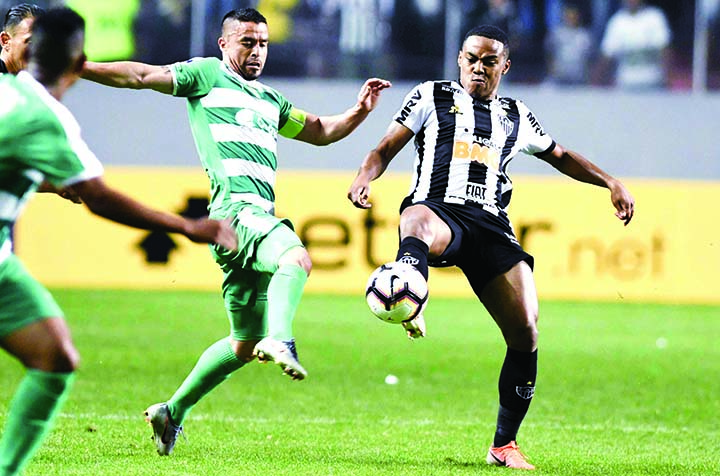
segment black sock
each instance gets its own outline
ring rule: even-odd
[[[534,392],[537,373],[537,350],[532,352],[522,352],[508,348],[500,375],[498,387],[500,396],[500,408],[498,412],[497,425],[493,445],[495,447],[503,446],[516,439],[520,426],[529,408]]]
[[[426,281],[428,280],[429,271],[428,270],[428,256],[429,248],[427,244],[418,238],[410,236],[405,238],[401,241],[399,249],[396,257],[396,261],[405,262],[415,267],[422,274]]]

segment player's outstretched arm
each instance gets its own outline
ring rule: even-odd
[[[214,243],[231,250],[237,249],[237,237],[228,220],[222,221],[208,219],[192,220],[174,214],[158,211],[148,207],[124,194],[107,186],[102,178],[98,177],[75,184],[70,187],[82,200],[92,213],[116,222],[136,228],[183,234],[191,240],[200,243]]]
[[[173,79],[169,66],[156,66],[138,62],[124,61],[101,63],[86,61],[81,76],[85,79],[112,87],[135,89],[150,89],[167,94],[173,94]]]
[[[373,205],[369,202],[370,190],[370,182],[381,176],[384,172],[391,161],[397,154],[410,140],[414,134],[410,129],[393,121],[377,147],[369,152],[365,157],[359,169],[356,177],[351,185],[347,195],[348,199],[358,208],[368,209]]]
[[[553,151],[540,157],[564,174],[579,181],[604,187],[610,190],[612,203],[616,210],[615,215],[627,225],[633,217],[635,200],[623,184],[617,179],[611,176],[577,152],[566,149],[557,144]]]
[[[371,78],[364,83],[358,94],[357,103],[342,114],[330,116],[318,116],[308,113],[303,128],[295,139],[316,145],[327,145],[338,141],[347,136],[359,126],[376,106],[382,90],[391,87],[391,82],[382,79]]]

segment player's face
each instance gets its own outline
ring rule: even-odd
[[[218,43],[223,54],[223,60],[245,79],[252,80],[257,79],[261,74],[267,58],[268,50],[268,40],[269,36],[267,24],[261,23],[230,21],[223,27],[223,34]]]
[[[16,73],[25,68],[26,64],[25,53],[30,41],[31,35],[31,29],[34,18],[26,18],[9,31],[2,32],[2,55],[8,69],[12,73]]]
[[[466,92],[476,99],[488,100],[496,98],[501,78],[509,70],[510,62],[503,44],[499,41],[479,36],[470,36],[464,43],[458,57],[458,64],[460,68],[460,81]]]

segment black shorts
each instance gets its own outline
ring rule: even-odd
[[[510,270],[513,266],[521,261],[526,261],[532,270],[534,263],[534,258],[522,249],[514,234],[509,222],[476,207],[426,201],[411,203],[404,201],[400,212],[411,205],[423,204],[429,208],[448,225],[452,233],[451,241],[441,256],[428,262],[429,266],[438,267],[456,266],[462,270],[474,291],[479,296],[486,284],[494,278]]]

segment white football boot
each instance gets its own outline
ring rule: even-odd
[[[289,376],[294,380],[302,380],[307,377],[308,373],[299,362],[298,359],[294,340],[284,341],[274,339],[270,337],[266,337],[255,345],[254,353],[261,363],[272,362],[280,366],[285,374]]]
[[[162,456],[167,456],[172,452],[177,440],[178,434],[182,434],[184,438],[183,427],[174,424],[171,420],[170,414],[166,403],[159,403],[150,406],[145,411],[145,421],[153,428],[153,439],[155,443],[158,454]]]

